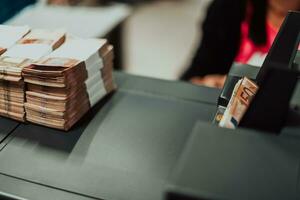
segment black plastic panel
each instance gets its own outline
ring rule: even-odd
[[[195,128],[192,135],[178,164],[174,171],[168,187],[168,200],[177,200],[181,199],[198,200],[219,200],[224,199],[237,200],[246,199],[251,200],[264,199],[281,200],[283,199],[296,200],[300,198],[300,182],[299,178],[300,174],[299,168],[300,154],[300,140],[294,137],[268,135],[258,132],[240,129],[236,130],[224,129],[213,126],[203,122],[199,122]]]

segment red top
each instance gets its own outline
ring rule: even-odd
[[[260,66],[261,66],[263,62],[266,55],[271,47],[274,40],[277,34],[278,30],[274,27],[267,20],[266,26],[267,40],[266,44],[258,46],[249,38],[249,25],[246,21],[242,23],[241,28],[241,40],[240,49],[238,54],[235,59],[235,61],[240,63],[249,64]]]

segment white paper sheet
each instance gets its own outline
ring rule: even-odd
[[[3,48],[8,48],[12,46],[13,45],[25,35],[29,32],[30,28],[27,26],[14,26],[0,25],[0,47]]]
[[[98,55],[98,51],[106,42],[106,40],[100,39],[69,39],[65,41],[65,42],[61,47],[51,53],[48,57],[59,58],[69,58],[78,60],[82,61],[86,60],[90,58],[94,60],[96,59],[92,57],[96,52]]]
[[[52,47],[48,45],[42,44],[36,44],[24,45],[20,44],[14,46],[4,53],[3,56],[6,56],[16,58],[26,58],[34,60],[37,60],[47,55],[52,52]]]

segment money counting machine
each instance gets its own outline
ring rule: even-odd
[[[245,76],[257,82],[260,88],[243,118],[239,127],[235,130],[221,128],[199,121],[195,127],[175,168],[170,178],[166,196],[168,200],[174,200],[185,199],[190,200],[249,199],[300,199],[300,112],[299,108],[300,102],[299,57],[300,55],[298,49],[300,37],[300,13],[290,12],[282,26],[261,68],[253,66],[234,64],[218,99],[218,106],[227,106],[234,87],[238,80]]]
[[[291,124],[280,129],[280,134],[264,134],[278,132],[271,130],[256,130],[249,126],[242,127],[235,130],[223,129],[212,124],[221,90],[196,86],[186,83],[165,81],[129,75],[119,72],[113,73],[119,88],[116,92],[99,103],[70,131],[66,132],[31,124],[23,124],[0,117],[0,199],[15,200],[57,200],[90,200],[94,199],[115,200],[187,200],[252,199],[300,199],[300,174],[299,170],[300,156],[300,126],[295,119]],[[294,95],[289,104],[300,101],[299,91],[300,87],[292,88]],[[244,76],[233,70],[231,75]],[[290,13],[291,18],[300,14]],[[286,95],[285,91],[280,91],[281,95]],[[295,80],[293,74],[292,79],[291,86]],[[248,75],[243,69],[239,71]],[[262,85],[266,84],[263,77]]]
[[[300,37],[300,14],[296,12],[290,12],[287,16],[278,34],[261,68],[246,66],[234,66],[227,80],[220,96],[218,104],[225,107],[228,103],[234,86],[241,77],[246,76],[254,80],[259,85],[259,90],[242,120],[240,125],[243,127],[253,128],[261,130],[279,133],[282,128],[285,124],[285,120],[288,114],[290,105],[290,101],[297,85],[298,77],[300,77],[300,70],[295,62],[296,57],[299,45]]]

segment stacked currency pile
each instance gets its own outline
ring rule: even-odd
[[[24,107],[25,95],[25,86],[24,82],[22,78],[22,69],[27,66],[32,62],[39,59],[48,54],[58,47],[64,42],[65,38],[65,33],[60,31],[55,31],[53,32],[45,30],[32,30],[26,35],[22,38],[14,45],[6,50],[0,57],[0,115],[14,119],[20,121],[25,121],[25,111]]]
[[[258,86],[252,81],[246,77],[242,78],[244,79],[239,80],[234,89],[231,98],[225,111],[222,112],[224,112],[223,116],[219,116],[222,115],[220,112],[218,117],[216,117],[220,119],[214,119],[221,122],[218,123],[220,127],[230,128],[233,129],[237,127],[242,119],[242,118],[246,112],[253,98],[257,92],[258,90]]]
[[[68,130],[92,107],[102,98],[107,94],[115,89],[115,86],[112,78],[113,56],[113,50],[112,46],[108,44],[106,40],[96,39],[68,39],[61,47],[54,51],[49,55],[27,67],[24,68],[23,72],[24,80],[27,84],[26,99],[25,107],[26,111],[26,119],[31,122],[50,127],[59,129]]]

